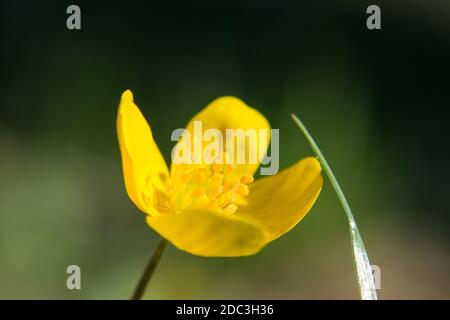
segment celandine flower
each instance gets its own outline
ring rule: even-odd
[[[154,140],[149,126],[133,99],[131,91],[127,90],[122,95],[118,115],[117,126],[125,184],[128,195],[137,207],[145,213],[148,225],[178,248],[195,255],[225,257],[250,255],[256,253],[267,244],[290,230],[303,218],[313,205],[319,194],[322,186],[321,168],[317,159],[313,157],[306,158],[275,175],[264,177],[253,182],[253,175],[260,164],[186,164],[172,164],[170,171]],[[203,129],[216,128],[224,132],[228,129],[263,129],[270,130],[270,125],[264,116],[235,97],[221,97],[211,103],[188,123],[187,130],[193,132],[194,121],[202,121]]]

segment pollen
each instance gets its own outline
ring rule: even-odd
[[[242,196],[247,196],[249,194],[249,190],[248,186],[240,184],[236,188],[236,193]]]
[[[198,198],[205,194],[205,190],[202,188],[197,188],[192,191],[192,197],[194,198]]]
[[[212,164],[198,163],[193,162],[188,164],[174,164],[172,168],[170,185],[168,189],[171,191],[172,205],[176,212],[199,208],[207,208],[220,209],[227,213],[233,214],[239,209],[236,203],[237,197],[245,197],[250,193],[249,185],[255,180],[251,174],[242,174],[238,172],[236,164],[222,163],[218,160]],[[221,159],[228,159],[225,153]]]
[[[250,174],[246,174],[242,176],[240,180],[240,183],[245,185],[253,183],[254,179],[254,177]]]

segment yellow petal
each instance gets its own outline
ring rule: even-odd
[[[244,203],[240,205],[236,215],[244,214],[253,216],[259,220],[265,225],[269,232],[269,241],[273,240],[287,232],[297,224],[308,212],[313,205],[319,194],[321,189],[323,180],[321,174],[321,167],[317,159],[313,157],[309,157],[302,160],[290,167],[273,176],[268,176],[258,180],[250,186],[250,193],[246,198]]]
[[[122,95],[119,107],[117,123],[118,138],[121,152],[123,172],[126,189],[129,196],[138,208],[147,213],[152,214],[156,213],[154,206],[154,202],[155,193],[162,193],[165,189],[165,181],[169,178],[168,168],[154,140],[149,126],[138,107],[133,101],[133,96],[131,91],[127,90]]]
[[[270,125],[264,116],[255,109],[248,106],[238,98],[230,96],[225,96],[212,101],[209,105],[191,119],[186,128],[191,133],[191,137],[194,137],[194,121],[201,121],[203,134],[208,129],[217,129],[221,131],[223,138],[223,151],[227,150],[226,139],[226,129],[242,129],[245,134],[248,129],[255,129],[256,135],[255,143],[251,144],[251,148],[248,138],[245,145],[240,145],[240,150],[237,150],[238,146],[237,139],[234,139],[235,143],[234,160],[236,164],[238,151],[245,155],[245,163],[237,165],[237,174],[253,173],[255,172],[264,156],[270,141]],[[260,129],[266,130],[267,135],[265,140],[259,132]],[[252,148],[255,161],[248,156]],[[203,149],[211,142],[209,141],[203,141]],[[192,149],[194,149],[194,143],[192,143]],[[258,145],[261,140],[261,147]]]
[[[227,213],[205,209],[200,209],[193,211],[189,211],[178,214],[172,214],[160,215],[156,217],[147,216],[147,223],[163,237],[167,239],[179,249],[196,255],[210,257],[224,257],[245,256],[257,253],[267,242],[267,234],[260,222],[252,218],[240,217]]]

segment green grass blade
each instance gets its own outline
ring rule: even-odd
[[[304,125],[295,114],[290,114],[295,123],[304,135],[315,153],[331,183],[342,205],[347,217],[349,225],[354,263],[358,285],[360,293],[361,299],[366,300],[377,300],[377,296],[374,279],[370,262],[361,236],[349,205],[341,188],[333,172],[327,162],[321,151]]]

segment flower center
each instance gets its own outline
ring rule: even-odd
[[[235,202],[237,196],[246,196],[250,193],[248,185],[254,181],[252,174],[239,174],[236,169],[236,165],[227,163],[223,161],[216,160],[214,164],[174,164],[172,168],[172,177],[169,190],[173,197],[171,201],[176,212],[180,212],[184,210],[199,207],[209,207],[218,208],[232,214],[237,210],[237,205]]]

